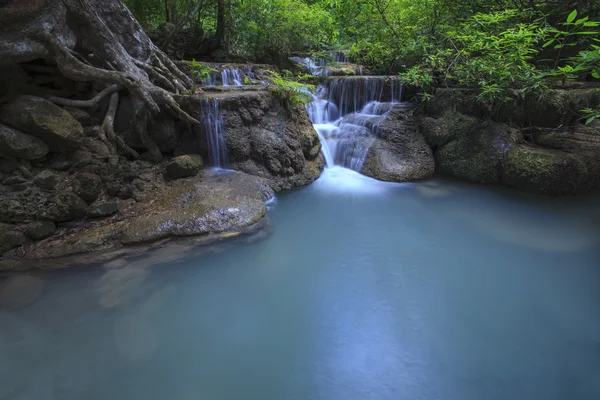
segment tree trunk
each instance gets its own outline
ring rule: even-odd
[[[89,81],[107,86],[116,85],[127,90],[135,101],[140,101],[151,113],[158,113],[161,108],[170,110],[180,118],[192,122],[197,122],[180,108],[172,95],[191,91],[194,87],[192,80],[178,69],[172,61],[152,43],[139,24],[121,0],[4,0],[0,5],[0,67],[44,58],[51,64],[55,64],[64,76],[75,81]],[[138,132],[141,136],[147,132]]]

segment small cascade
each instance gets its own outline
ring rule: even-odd
[[[328,169],[334,166],[342,166],[357,171],[361,170],[370,148],[377,136],[378,128],[380,124],[395,105],[401,101],[402,89],[402,84],[396,77],[376,76],[369,77],[343,77],[328,79],[325,85],[318,87],[315,94],[311,94],[313,99],[307,106],[308,114],[321,141],[323,155]]]
[[[225,168],[227,165],[227,152],[224,138],[223,121],[218,99],[213,99],[209,98],[202,101],[202,116],[203,132],[205,133],[208,145],[209,162],[211,166],[219,168]]]
[[[229,66],[224,68],[221,72],[221,77],[223,86],[243,86],[243,80],[241,72],[238,68]]]

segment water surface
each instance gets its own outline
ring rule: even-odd
[[[128,399],[363,400],[368,399],[487,400],[502,399],[593,400],[600,398],[600,204],[598,196],[558,199],[524,195],[513,191],[435,180],[414,184],[381,183],[335,166],[312,186],[280,196],[270,215],[270,235],[257,241],[242,237],[210,248],[195,249],[184,243],[169,245],[151,253],[113,261],[105,265],[11,278],[0,286],[0,399]]]

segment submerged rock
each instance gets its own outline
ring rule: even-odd
[[[71,148],[75,148],[79,146],[83,138],[83,127],[73,116],[63,109],[48,101],[39,97],[25,95],[21,95],[0,108],[0,121],[27,134],[34,136],[44,141],[53,151],[64,152]]]

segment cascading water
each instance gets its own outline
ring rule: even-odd
[[[401,101],[402,86],[400,81],[393,77],[348,77],[329,79],[326,85],[318,87],[315,94],[311,94],[313,99],[307,106],[309,116],[318,134],[322,144],[322,151],[328,168],[338,165],[357,171],[361,170],[369,150],[377,135],[378,126],[395,104]]]
[[[204,100],[202,106],[202,113],[203,117],[202,121],[203,125],[203,130],[207,138],[209,158],[209,163],[213,166],[219,168],[223,168],[227,166],[227,155],[225,142],[224,138],[223,121],[218,99],[210,98]]]
[[[243,80],[241,72],[238,68],[232,67],[225,67],[221,72],[222,82],[223,86],[239,86],[243,85]]]

